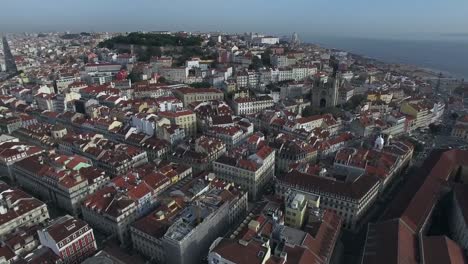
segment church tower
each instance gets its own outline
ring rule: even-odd
[[[332,77],[320,77],[318,76],[312,89],[312,106],[318,108],[322,108],[333,107],[337,105],[338,103],[339,88],[340,88],[342,81],[341,73],[337,73]]]

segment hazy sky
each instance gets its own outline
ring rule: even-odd
[[[0,32],[27,31],[120,31],[153,30],[221,31],[238,32],[255,31],[281,34],[296,31],[302,34],[317,34],[359,36],[396,36],[450,33],[468,33],[468,1],[464,0],[239,0],[235,1],[221,0],[60,0],[0,0]]]

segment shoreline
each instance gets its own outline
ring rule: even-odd
[[[430,67],[416,64],[412,63],[408,63],[397,61],[392,62],[387,59],[378,58],[364,54],[361,52],[353,52],[348,49],[344,48],[338,48],[334,45],[325,44],[321,41],[315,40],[317,41],[304,41],[304,45],[313,45],[324,49],[341,51],[346,52],[350,55],[358,58],[379,64],[383,66],[390,67],[395,67],[405,69],[412,72],[419,72],[424,75],[428,75],[422,78],[438,78],[442,72],[442,78],[451,78],[459,80],[464,80],[464,84],[468,82],[468,76],[463,76],[466,74],[460,74],[454,73],[450,71],[438,69],[434,67]]]

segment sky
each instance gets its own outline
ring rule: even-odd
[[[262,32],[280,35],[295,32],[305,35],[319,34],[334,36],[373,37],[400,37],[434,35],[453,33],[468,33],[468,1],[464,0],[238,0],[234,1],[220,0],[72,0],[0,0],[0,32],[10,32],[69,31],[75,32],[88,31],[125,31],[176,30],[193,31]]]

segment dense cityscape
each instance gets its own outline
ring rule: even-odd
[[[222,264],[226,263],[301,264],[311,263],[414,264],[467,263],[468,237],[468,83],[448,75],[413,66],[385,63],[363,56],[303,42],[297,33],[281,37],[258,33],[186,32],[155,31],[151,32],[107,33],[69,32],[4,34],[0,49],[0,263],[129,263]]]

